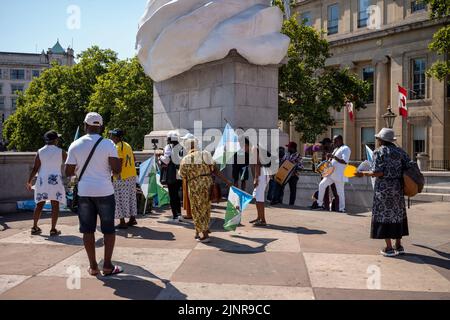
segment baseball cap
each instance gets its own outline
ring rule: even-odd
[[[93,112],[87,114],[85,119],[84,121],[87,125],[94,126],[98,127],[103,126],[103,119],[101,115],[97,113]]]
[[[117,128],[115,129],[114,129],[108,132],[111,134],[115,136],[120,138],[124,136],[125,134],[123,130]]]
[[[52,130],[44,134],[44,139],[46,143],[51,142],[61,137],[62,135],[57,133],[56,131]]]

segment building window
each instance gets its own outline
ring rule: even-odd
[[[411,12],[414,13],[418,11],[421,11],[426,10],[426,3],[422,0],[415,0],[411,1]]]
[[[32,73],[32,78],[36,78],[40,76],[40,70],[33,70]]]
[[[339,5],[337,4],[333,4],[335,5],[330,5],[328,8],[328,35],[330,35],[338,33],[339,21]]]
[[[21,92],[21,94],[24,90],[24,85],[22,84],[11,84],[11,94],[17,94],[17,92]]]
[[[343,136],[344,132],[343,128],[332,128],[331,133],[332,137],[334,138],[336,136]]]
[[[424,126],[413,126],[413,154],[415,159],[416,159],[418,154],[426,152],[426,144],[427,128]]]
[[[368,23],[369,15],[369,11],[368,9],[370,5],[370,0],[359,0],[359,4],[358,21],[358,28],[360,28],[367,27]]]
[[[413,86],[411,94],[411,100],[417,100],[424,99],[426,95],[426,58],[418,58],[412,60],[412,86]]]
[[[304,24],[307,26],[312,26],[312,23],[311,12],[304,12],[301,16],[302,21],[304,21]]]
[[[11,100],[11,106],[13,110],[15,110],[17,106],[17,97],[12,97]]]
[[[367,156],[366,147],[367,145],[371,150],[375,150],[375,128],[371,127],[366,127],[368,128],[361,128],[361,159],[363,160],[367,160]]]
[[[10,72],[10,79],[13,80],[25,80],[25,70],[21,69],[11,69]]]
[[[374,89],[375,91],[374,82],[374,68],[372,67],[367,67],[363,68],[363,80],[369,83],[370,85],[370,90],[368,98],[369,99],[365,102],[368,104],[374,103]]]
[[[5,106],[5,97],[3,96],[1,97],[0,98],[0,110],[4,110]]]

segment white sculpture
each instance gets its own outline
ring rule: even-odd
[[[140,23],[137,40],[138,57],[146,73],[155,81],[159,82],[170,78],[189,70],[196,65],[225,58],[232,49],[236,49],[239,53],[251,63],[259,65],[279,64],[286,55],[290,41],[288,37],[280,33],[283,21],[283,14],[278,7],[269,5],[269,0],[149,0],[146,11]]]

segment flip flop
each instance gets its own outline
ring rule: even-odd
[[[89,275],[95,277],[99,275],[100,273],[100,271],[98,269],[96,270],[89,268],[88,271]]]
[[[103,270],[103,276],[106,277],[114,275],[120,274],[124,272],[124,269],[122,267],[118,266],[114,266],[113,270],[110,272],[105,272],[105,270]]]
[[[40,235],[42,232],[42,230],[38,227],[33,227],[31,230],[31,235]]]
[[[50,237],[53,237],[61,235],[61,231],[54,229],[50,231]]]
[[[253,220],[248,223],[253,224],[254,224],[260,221],[259,219],[254,219],[256,220]]]
[[[267,225],[267,223],[260,221],[259,221],[253,225],[257,226],[255,227],[266,227]]]

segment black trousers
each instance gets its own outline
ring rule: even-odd
[[[289,205],[292,206],[294,206],[296,201],[297,191],[297,186],[299,179],[299,177],[295,175],[289,179],[288,183],[290,190],[290,201]]]
[[[169,193],[171,210],[172,210],[173,218],[176,218],[181,215],[181,206],[180,191],[182,186],[182,182],[181,180],[177,180],[177,182],[172,184],[168,184]]]

